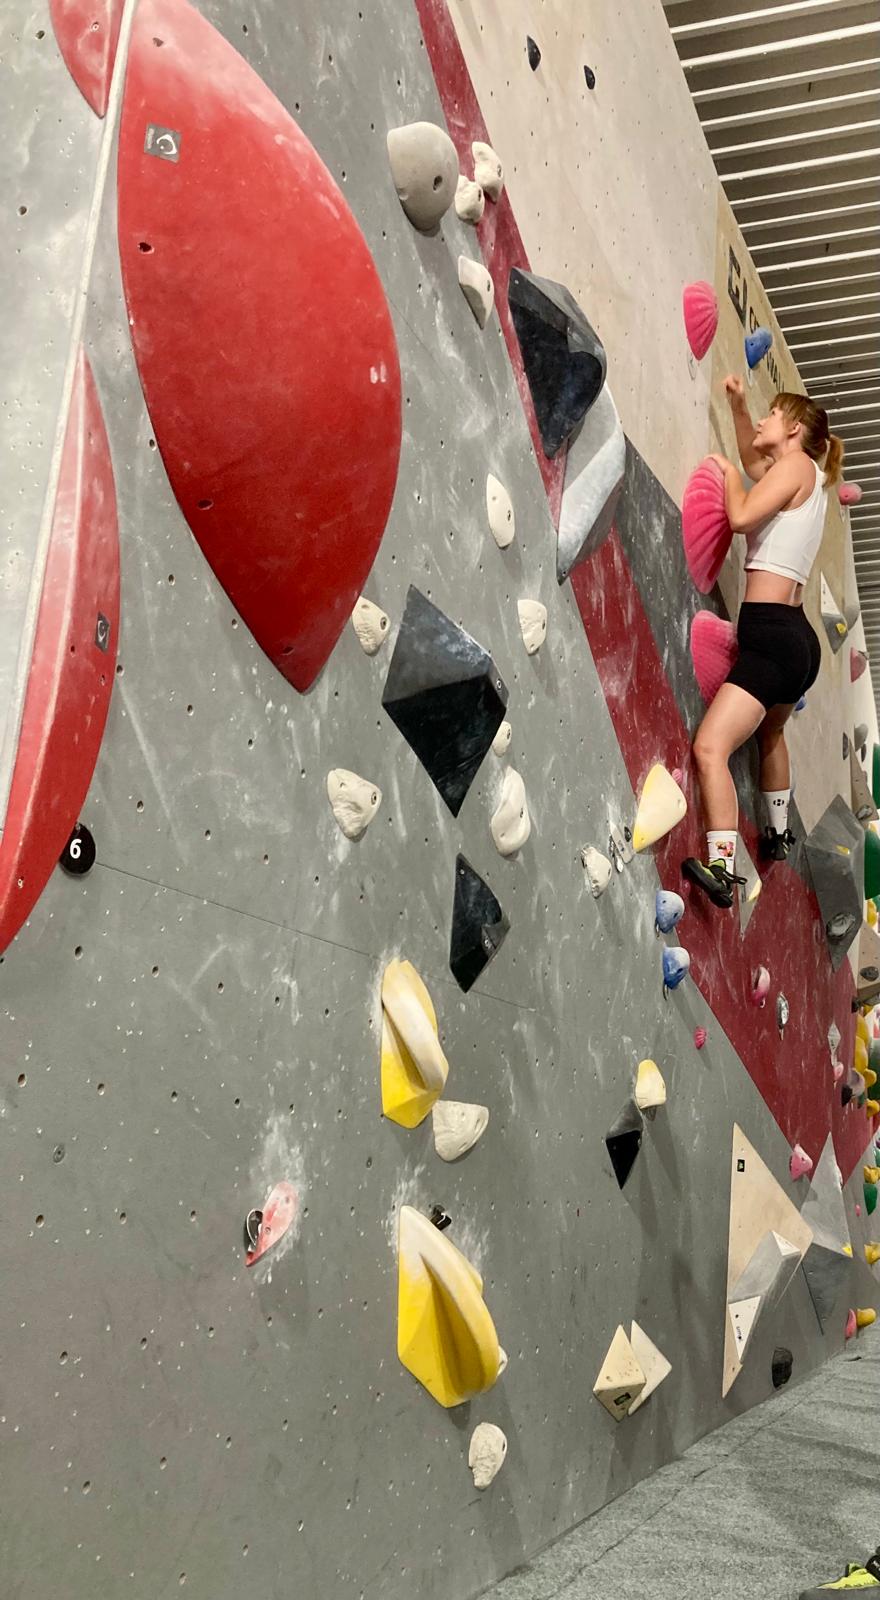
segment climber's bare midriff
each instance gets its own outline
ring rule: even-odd
[[[746,571],[746,587],[744,601],[782,604],[797,606],[802,603],[803,593],[803,585],[779,574],[763,570]]]

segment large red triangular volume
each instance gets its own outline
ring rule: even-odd
[[[49,9],[56,40],[68,70],[86,101],[99,117],[103,118],[106,111],[123,10],[123,0],[50,0]]]
[[[36,903],[72,832],[90,784],[102,739],[114,678],[119,622],[119,561],[117,509],[109,446],[94,380],[84,352],[79,353],[66,429],[56,500],[8,804],[0,844],[0,950],[6,948]]]
[[[297,690],[306,691],[325,664],[362,589],[384,532],[396,481],[401,438],[400,377],[395,337],[382,285],[361,230],[332,176],[288,113],[253,70],[186,0],[139,0],[131,35],[119,142],[118,217],[120,255],[134,352],[155,435],[177,500],[218,580],[270,659]]]

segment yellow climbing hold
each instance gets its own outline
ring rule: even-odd
[[[872,1088],[877,1081],[877,1073],[867,1065],[862,1072],[866,1088]]]
[[[428,991],[415,968],[407,961],[394,960],[386,967],[382,985],[383,1019],[382,1023],[381,1066],[382,1109],[385,1116],[408,1129],[421,1123],[444,1090],[448,1073],[448,1064],[439,1043],[436,1016]]]
[[[867,1023],[863,1014],[856,1014],[856,1037],[864,1043],[866,1047],[869,1045],[871,1036]]]
[[[880,1102],[870,1098],[866,1099],[864,1110],[868,1117],[872,1118],[880,1114]]]
[[[878,913],[877,908],[873,900],[868,900],[866,910],[866,919],[870,927],[876,927],[878,922]]]
[[[654,1060],[647,1059],[640,1062],[638,1066],[635,1090],[635,1099],[639,1108],[644,1111],[651,1111],[665,1104],[667,1097],[666,1084]]]
[[[853,1257],[853,1249],[851,1243],[848,1243],[841,1246],[841,1252],[852,1259]]]
[[[869,1242],[864,1245],[865,1258],[868,1264],[872,1266],[880,1259],[880,1244]]]
[[[856,1037],[854,1047],[853,1064],[856,1070],[864,1076],[864,1070],[868,1063],[868,1050],[867,1045],[861,1037]]]
[[[500,1372],[500,1349],[493,1321],[482,1297],[482,1280],[474,1267],[441,1231],[416,1209],[404,1205],[400,1213],[398,1236],[398,1353],[400,1361],[442,1407],[452,1407],[491,1387]]]
[[[856,1309],[856,1322],[859,1329],[867,1327],[871,1325],[875,1322],[877,1314],[875,1309],[870,1308],[864,1308],[860,1309]]]
[[[657,763],[648,772],[642,789],[633,830],[633,850],[639,851],[654,843],[668,833],[685,816],[687,809],[686,799],[680,787],[662,764]]]
[[[871,1183],[875,1184],[880,1183],[880,1167],[868,1165],[863,1166],[863,1175],[865,1183]]]

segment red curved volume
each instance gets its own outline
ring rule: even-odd
[[[0,843],[0,950],[6,948],[36,903],[77,821],[97,761],[113,684],[119,621],[119,555],[116,499],[109,446],[95,383],[85,353],[80,350],[66,429],[54,514],[8,805]]]
[[[277,669],[301,692],[309,687],[328,658],[364,584],[384,531],[395,486],[401,439],[400,378],[395,337],[382,285],[361,231],[333,178],[283,106],[219,33],[184,0],[139,0],[128,57],[118,157],[119,247],[135,357],[159,448],[180,507],[220,583]]]
[[[56,39],[67,68],[86,101],[99,117],[103,117],[106,111],[123,9],[123,0],[50,0],[50,15]]]

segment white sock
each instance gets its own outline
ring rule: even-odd
[[[719,861],[729,873],[733,873],[734,869],[737,835],[736,830],[708,830],[707,835],[707,858],[709,866]]]
[[[790,789],[776,791],[762,791],[762,798],[765,805],[768,822],[778,833],[784,832],[787,826],[789,801],[791,793]]]

